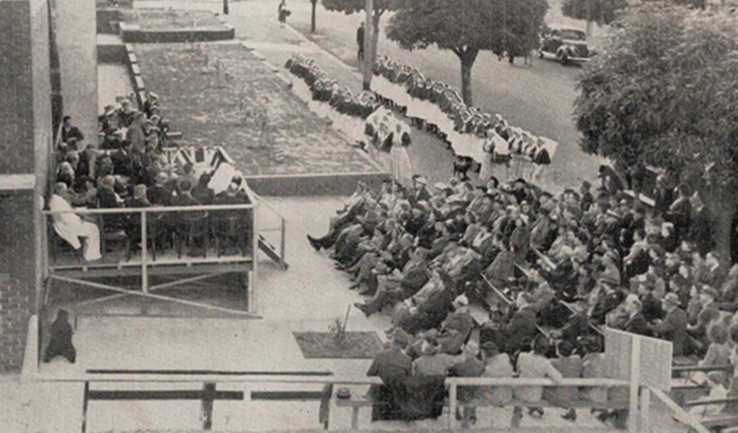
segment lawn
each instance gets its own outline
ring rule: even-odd
[[[220,145],[224,147],[246,176],[370,172],[376,171],[373,165],[355,150],[322,119],[318,118],[276,75],[242,45],[235,43],[203,43],[199,44],[137,44],[135,48],[146,87],[159,95],[164,117],[169,119],[173,131],[182,131],[185,145],[198,146]]]

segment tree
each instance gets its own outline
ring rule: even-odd
[[[373,0],[373,12],[371,29],[367,22],[367,34],[371,36],[371,50],[365,50],[365,54],[364,61],[367,68],[374,64],[376,59],[381,18],[384,13],[388,11],[395,10],[400,0]],[[321,0],[323,5],[327,10],[334,11],[343,12],[348,15],[361,12],[365,10],[366,0]],[[371,84],[365,80],[365,88]]]
[[[578,19],[587,20],[588,34],[590,33],[590,23],[595,22],[600,26],[609,24],[616,19],[617,14],[628,7],[628,0],[564,0],[561,7],[563,15],[571,18]]]
[[[461,61],[462,98],[467,105],[472,105],[472,68],[479,52],[483,50],[489,50],[498,55],[523,56],[538,47],[540,31],[548,6],[546,0],[400,0],[397,12],[390,20],[387,34],[390,39],[399,43],[402,48],[410,50],[427,48],[432,45],[454,52]]]
[[[311,33],[315,33],[316,31],[316,24],[317,6],[318,0],[310,0],[312,5],[311,12]]]
[[[716,235],[714,241],[723,257],[729,257],[731,226],[738,202],[735,192],[738,185],[738,79],[738,19],[724,11],[705,12],[698,10],[660,4],[644,4],[621,18],[614,27],[614,33],[600,54],[594,58],[578,79],[580,94],[575,103],[575,120],[577,129],[583,134],[581,145],[584,151],[609,158],[621,166],[632,166],[639,163],[660,167],[698,192],[713,216]]]

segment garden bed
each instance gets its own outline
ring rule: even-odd
[[[162,9],[134,9],[122,11],[123,22],[120,23],[121,35],[124,42],[133,43],[162,43],[230,40],[235,39],[235,32],[234,28],[217,17],[211,11]]]
[[[133,45],[147,90],[158,93],[162,108],[173,129],[183,133],[183,144],[190,146],[223,146],[245,176],[336,175],[379,172],[378,168],[353,148],[322,119],[317,117],[272,71],[240,44],[158,44],[154,45]]]

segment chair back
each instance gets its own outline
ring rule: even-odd
[[[198,212],[191,215],[184,214],[182,218],[182,222],[185,229],[185,232],[188,236],[193,237],[201,236],[207,234],[208,222],[208,214],[206,213],[202,214]]]

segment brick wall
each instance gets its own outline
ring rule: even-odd
[[[0,372],[20,370],[22,364],[28,320],[35,311],[36,297],[34,285],[35,275],[35,268],[33,242],[34,236],[32,215],[33,205],[33,196],[31,190],[22,192],[0,193]]]
[[[33,151],[34,146],[33,123],[33,91],[32,76],[30,4],[26,1],[0,1],[0,63],[0,121],[0,174],[11,173],[33,173],[34,161]]]
[[[35,303],[35,295],[32,287],[19,279],[11,277],[8,273],[0,273],[0,373],[15,371],[19,371],[22,367],[27,330],[30,316],[34,313]]]

